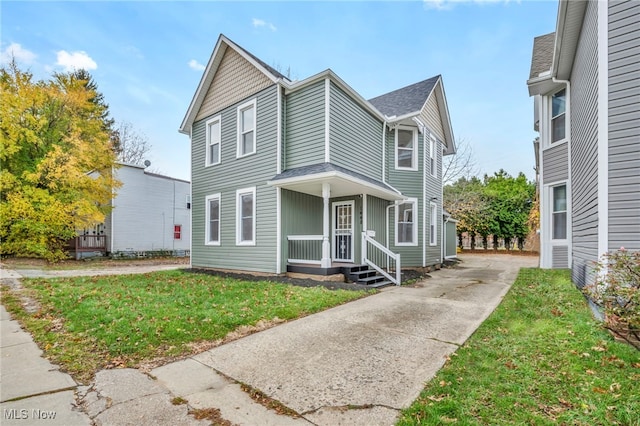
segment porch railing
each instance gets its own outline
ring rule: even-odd
[[[396,285],[400,285],[401,281],[401,262],[399,253],[394,253],[375,240],[368,236],[366,232],[362,232],[362,246],[366,254],[364,260],[367,265],[373,268]]]
[[[68,249],[76,252],[99,251],[106,251],[106,235],[80,235],[68,241]]]
[[[288,263],[321,264],[322,254],[322,249],[323,235],[288,235]]]

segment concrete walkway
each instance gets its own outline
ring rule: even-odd
[[[459,347],[497,306],[515,278],[520,267],[537,266],[537,257],[469,255],[458,268],[435,271],[430,278],[414,286],[388,288],[378,294],[260,332],[191,357],[153,369],[149,376],[135,369],[106,370],[99,372],[91,387],[76,387],[72,379],[42,359],[39,350],[2,308],[1,393],[2,424],[46,424],[34,417],[43,410],[56,411],[56,424],[137,425],[208,424],[188,414],[188,409],[211,409],[222,418],[241,425],[393,425],[401,409],[408,407],[418,396],[425,385],[443,365],[447,357]],[[238,384],[244,383],[300,414],[298,418],[282,416],[253,402]],[[188,406],[171,404],[174,396],[188,401]],[[24,412],[27,420],[16,420]],[[7,413],[15,417],[8,420]]]

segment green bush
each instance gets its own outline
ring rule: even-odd
[[[604,326],[610,330],[617,338],[625,340],[640,350],[640,251],[629,251],[622,247],[618,250],[603,255],[596,268],[597,275],[595,284],[584,287],[585,294],[601,307],[605,315]]]

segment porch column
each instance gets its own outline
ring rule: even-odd
[[[329,268],[331,265],[330,234],[330,212],[329,208],[330,188],[330,183],[322,183],[323,209],[323,235],[322,252],[321,267],[325,268]]]

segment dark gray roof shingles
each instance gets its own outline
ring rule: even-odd
[[[542,73],[550,70],[552,65],[555,37],[555,33],[545,34],[534,38],[534,41],[531,66],[529,79],[536,78]]]
[[[397,193],[397,191],[388,185],[382,182],[359,173],[331,163],[319,163],[311,165],[299,167],[286,170],[271,179],[273,181],[281,180],[298,177],[307,176],[324,173],[335,171],[343,173],[377,186],[388,191]]]
[[[423,106],[436,83],[441,75],[437,75],[426,80],[419,82],[371,99],[369,101],[373,106],[388,117],[399,116],[419,111]]]

